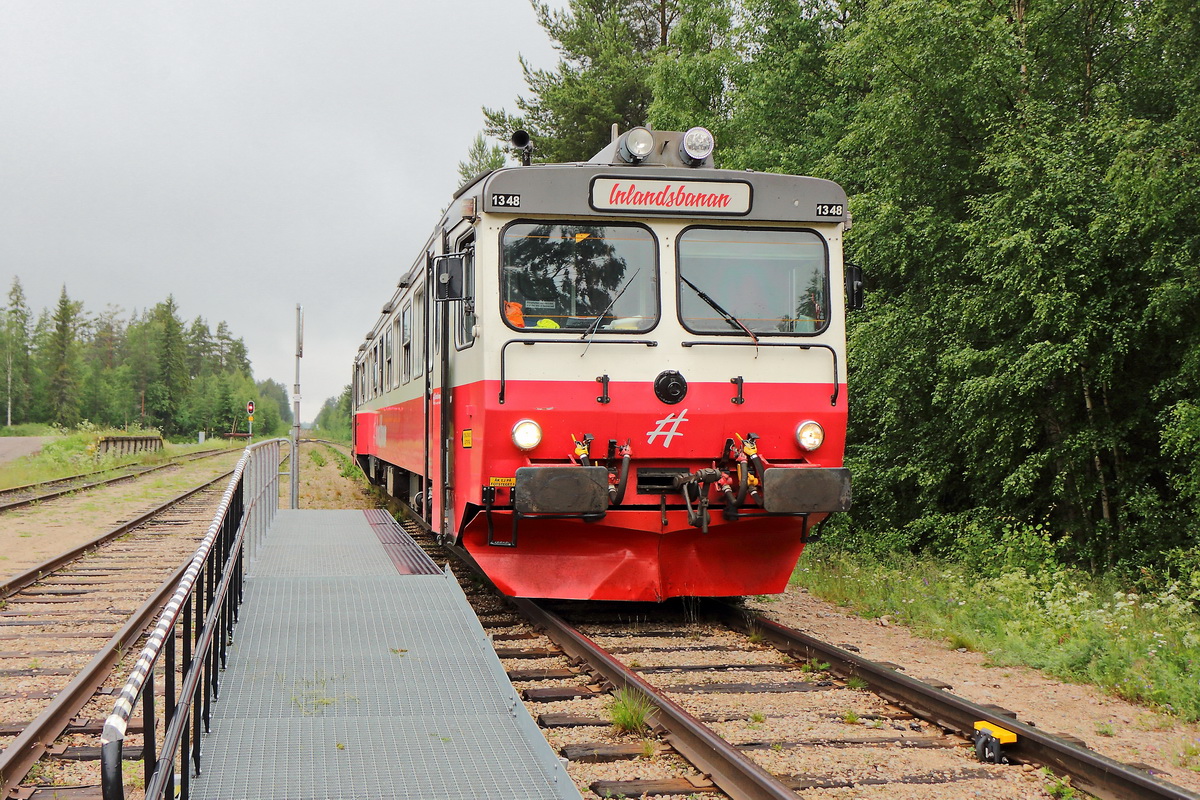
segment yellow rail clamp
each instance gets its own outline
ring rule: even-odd
[[[991,722],[985,721],[976,721],[973,728],[978,731],[985,731],[995,738],[1000,744],[1011,744],[1017,742],[1017,737],[1016,733]]]

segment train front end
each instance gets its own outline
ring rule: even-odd
[[[478,380],[454,380],[452,452],[453,519],[447,538],[466,549],[503,591],[514,596],[656,601],[676,596],[729,596],[783,592],[810,533],[830,514],[850,508],[850,479],[843,462],[847,413],[842,238],[849,220],[844,192],[835,183],[813,178],[714,169],[702,134],[632,130],[588,163],[498,170],[469,190],[477,206],[469,304]]]

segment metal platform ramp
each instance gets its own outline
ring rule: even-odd
[[[248,574],[246,593],[219,699],[214,703],[212,731],[204,739],[204,772],[192,784],[192,797],[220,799],[429,798],[580,798],[580,794],[515,693],[484,632],[453,577],[442,573],[404,532],[382,512],[281,510]]]

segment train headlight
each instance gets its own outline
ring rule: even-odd
[[[814,421],[807,421],[800,424],[796,431],[796,438],[799,445],[803,449],[810,452],[815,450],[821,446],[824,440],[824,432],[822,426],[818,423]]]
[[[635,127],[629,131],[622,137],[619,148],[622,157],[626,162],[636,163],[642,161],[654,151],[654,135],[650,130],[644,127]]]
[[[693,165],[701,164],[712,154],[715,148],[715,139],[712,133],[703,127],[693,127],[684,134],[680,146],[681,156],[684,161]]]
[[[539,425],[532,420],[522,419],[515,424],[512,430],[512,441],[521,451],[530,451],[539,445],[542,439],[542,431]]]

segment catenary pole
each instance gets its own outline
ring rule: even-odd
[[[301,304],[296,305],[296,341],[295,364],[295,380],[293,390],[293,420],[291,450],[290,481],[290,509],[298,509],[299,479],[299,468],[300,462],[298,449],[300,434],[300,361],[303,351],[303,314]]]

